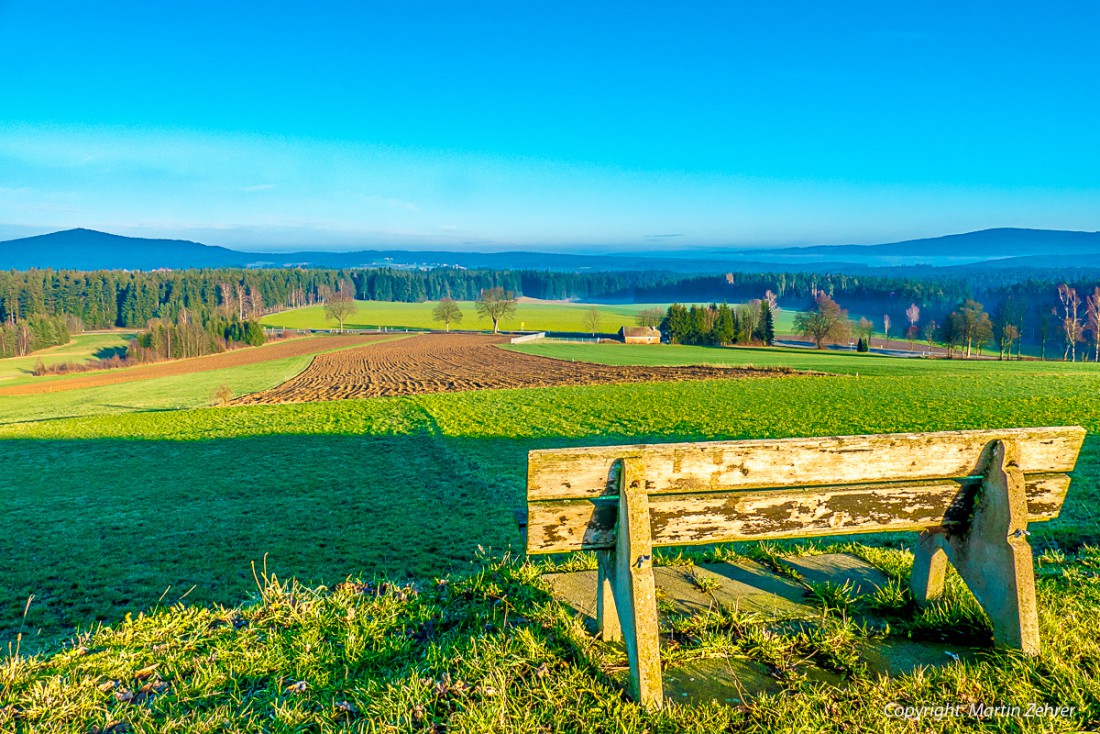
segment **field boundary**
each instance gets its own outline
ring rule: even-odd
[[[256,364],[286,358],[353,348],[389,338],[402,338],[404,334],[396,335],[379,335],[374,339],[347,337],[351,343],[334,346],[321,343],[328,337],[309,337],[293,338],[261,346],[231,350],[215,354],[123,368],[99,370],[45,379],[41,382],[25,382],[9,386],[0,386],[0,396],[24,396],[93,388],[181,375],[207,372],[250,364]],[[313,348],[300,350],[296,348],[307,345]]]
[[[537,333],[514,337],[510,339],[510,344],[519,344],[531,342],[547,338],[546,337],[546,332],[537,332]]]

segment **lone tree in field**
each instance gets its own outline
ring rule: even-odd
[[[215,390],[215,398],[220,405],[225,406],[229,404],[233,396],[233,390],[227,385],[223,383]]]
[[[1010,297],[998,304],[992,315],[994,334],[994,342],[998,347],[1000,359],[1012,359],[1012,346],[1022,337],[1025,321],[1025,310],[1022,304],[1014,298]]]
[[[840,341],[845,339],[849,336],[848,312],[843,309],[823,292],[819,292],[811,309],[796,315],[795,322],[796,331],[803,336],[812,339],[818,349],[823,349],[827,341]]]
[[[931,320],[924,325],[923,332],[924,337],[928,344],[929,354],[932,353],[938,328],[937,321]]]
[[[590,332],[594,337],[598,330],[601,318],[600,309],[596,306],[592,306],[586,310],[582,318],[582,322],[586,331]]]
[[[356,303],[350,294],[344,288],[328,293],[325,298],[324,311],[326,319],[338,321],[340,333],[343,333],[344,327],[344,323],[346,319],[355,313],[357,309]]]
[[[873,322],[865,317],[861,317],[856,328],[858,337],[859,335],[869,347],[870,341],[873,334]]]
[[[920,318],[920,309],[914,302],[907,309],[905,313],[911,327],[912,326],[916,326]]]
[[[954,312],[949,317],[945,333],[953,338],[946,338],[949,348],[966,343],[965,357],[971,358],[973,346],[977,345],[979,349],[993,338],[993,326],[989,314],[985,312],[982,304],[970,298],[965,302]]]
[[[913,302],[905,313],[909,322],[909,326],[907,331],[907,335],[910,342],[910,350],[914,351],[915,342],[920,334],[918,324],[920,317],[920,308]]]
[[[665,316],[665,312],[660,307],[653,307],[641,310],[635,316],[635,322],[639,327],[659,328]]]
[[[481,318],[488,318],[492,320],[494,334],[499,333],[499,323],[501,319],[515,316],[517,300],[512,292],[507,292],[501,287],[496,287],[483,290],[479,299],[475,304],[476,311]]]
[[[884,347],[888,347],[889,334],[891,327],[891,317],[886,313],[883,317]]]
[[[445,323],[445,330],[449,332],[449,328],[452,323],[459,324],[462,320],[463,314],[457,303],[452,299],[448,297],[443,297],[432,312],[433,321]]]

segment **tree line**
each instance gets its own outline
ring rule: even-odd
[[[1065,326],[1066,312],[1054,281],[1015,279],[997,274],[963,278],[939,276],[922,271],[920,277],[803,273],[727,273],[708,276],[662,272],[563,272],[448,268],[343,270],[282,268],[278,269],[209,269],[154,272],[41,270],[0,272],[0,324],[4,324],[6,344],[19,343],[19,324],[25,323],[36,344],[47,344],[56,338],[56,329],[41,320],[65,316],[69,330],[118,327],[143,328],[155,318],[178,326],[182,315],[189,324],[205,325],[216,317],[245,323],[271,311],[325,302],[326,294],[339,293],[362,300],[401,301],[477,300],[488,290],[546,299],[599,300],[605,302],[743,303],[772,292],[775,306],[798,310],[811,308],[820,294],[844,304],[855,316],[865,318],[888,335],[922,340],[929,321],[948,329],[959,306],[970,300],[984,304],[991,317],[1003,309],[1013,328],[996,332],[994,339],[1019,348],[1021,342],[1043,348]],[[1086,301],[1081,297],[1076,320],[1082,323],[1080,337],[1087,332]],[[1088,283],[1066,280],[1064,285],[1078,293],[1092,293]],[[727,338],[725,315],[720,336],[684,335],[685,340]],[[738,315],[733,337],[739,344],[747,337]],[[907,312],[915,306],[923,316],[919,324],[910,321]],[[209,332],[216,337],[223,328],[212,326]]]
[[[28,318],[17,321],[11,321],[0,324],[0,358],[22,356],[27,355],[34,351],[68,343],[70,339],[69,326],[65,317],[40,314],[33,314]]]
[[[1057,300],[1053,304],[1039,299],[1031,309],[1023,298],[1010,297],[999,302],[991,312],[979,301],[969,297],[939,320],[929,319],[922,322],[922,309],[913,302],[904,312],[908,327],[898,334],[914,345],[917,340],[926,340],[930,349],[937,342],[943,344],[949,356],[982,356],[986,347],[996,348],[999,358],[1021,358],[1021,348],[1027,334],[1032,331],[1032,341],[1039,349],[1041,359],[1045,360],[1052,344],[1062,349],[1062,360],[1078,361],[1078,345],[1085,344],[1093,361],[1100,361],[1100,286],[1095,286],[1083,299],[1075,286],[1063,283],[1056,287]],[[873,320],[862,317],[856,322],[848,317],[850,313],[824,292],[818,292],[811,306],[796,316],[795,331],[822,348],[828,343],[842,343],[858,337],[858,351],[866,351],[876,330]],[[884,340],[889,340],[893,323],[889,314],[884,314],[881,321],[881,333]]]
[[[707,345],[761,344],[772,345],[775,336],[774,319],[775,300],[770,291],[768,297],[733,306],[725,303],[719,304],[685,306],[672,303],[660,325],[662,333],[672,344]],[[640,325],[647,326],[649,317],[643,312],[638,319]]]

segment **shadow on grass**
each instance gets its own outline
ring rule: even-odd
[[[41,649],[81,628],[113,621],[158,603],[238,604],[256,589],[250,564],[267,562],[268,572],[314,584],[335,585],[351,575],[430,578],[469,566],[481,547],[523,553],[512,510],[524,504],[527,451],[538,448],[646,442],[645,436],[603,436],[527,439],[452,438],[426,434],[398,436],[282,435],[190,441],[110,440],[9,440],[0,442],[0,462],[5,468],[0,484],[0,557],[6,561],[0,573],[0,647],[16,638],[28,598],[33,596],[24,629],[23,650]],[[1035,527],[1032,542],[1037,554],[1050,545],[1070,546],[1100,540],[1095,480],[1100,442],[1088,437],[1060,520]]]
[[[128,346],[123,345],[122,346],[108,347],[104,347],[96,350],[92,355],[95,359],[104,360],[111,359],[115,357],[121,358],[125,357]]]

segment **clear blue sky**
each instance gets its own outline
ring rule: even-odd
[[[1100,1],[1028,2],[521,2],[258,3],[0,0],[0,238],[80,226],[148,236],[181,236],[233,246],[437,245],[483,249],[518,245],[659,248],[739,244],[874,242],[1000,226],[1100,230]]]

